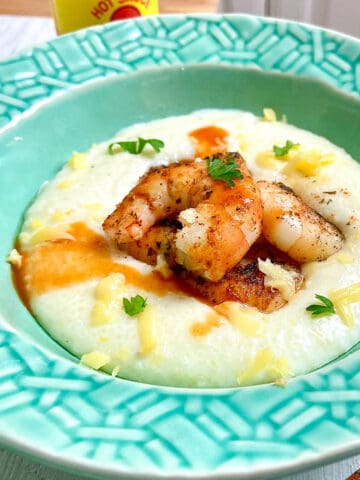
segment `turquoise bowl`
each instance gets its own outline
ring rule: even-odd
[[[324,136],[345,149],[356,159],[360,161],[360,68],[360,42],[344,35],[297,23],[239,15],[214,16],[164,16],[114,23],[64,36],[0,63],[0,181],[1,259],[5,259],[11,249],[25,209],[43,182],[52,177],[74,150],[83,150],[114,135],[119,129],[135,122],[190,112],[199,108],[238,108],[261,114],[264,105],[287,115],[289,122]],[[317,371],[294,379],[284,388],[267,385],[234,389],[202,390],[167,388],[114,379],[108,375],[87,369],[46,334],[19,301],[11,281],[9,266],[3,260],[0,267],[0,440],[4,445],[61,468],[102,478],[271,478],[336,460],[360,451],[360,355],[356,346],[340,359]]]

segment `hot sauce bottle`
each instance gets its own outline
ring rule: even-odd
[[[159,13],[158,6],[158,0],[59,0],[52,0],[54,16],[58,34],[66,33],[92,25],[102,24],[111,21],[131,18],[149,15],[155,15]]]

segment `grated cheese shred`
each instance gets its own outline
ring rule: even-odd
[[[31,246],[48,241],[58,240],[62,239],[75,240],[73,236],[67,232],[69,225],[59,225],[52,227],[49,226],[41,228],[34,233],[33,235],[28,232],[24,232],[20,233],[19,238],[20,243],[24,246]]]
[[[91,326],[98,326],[106,324],[112,321],[117,311],[120,311],[122,299],[124,294],[125,278],[123,274],[119,273],[112,273],[100,281],[95,290],[95,298],[96,300],[91,313],[91,321],[90,319]]]
[[[214,307],[216,313],[223,316],[238,330],[242,333],[249,336],[257,336],[261,332],[262,328],[261,320],[264,316],[256,309],[238,303],[238,302],[226,301]]]
[[[81,359],[81,363],[87,366],[96,370],[98,370],[107,364],[110,360],[110,356],[105,353],[98,351],[92,351],[92,352],[82,355]]]
[[[283,356],[277,357],[269,347],[258,351],[248,367],[237,375],[237,380],[239,385],[244,385],[248,384],[262,372],[267,371],[274,381],[278,383],[293,375],[290,369],[287,359]]]
[[[140,344],[140,348],[139,353],[145,355],[151,353],[155,350],[157,345],[156,328],[156,309],[154,305],[150,305],[148,304],[143,312],[137,315],[138,323],[138,329]]]
[[[360,302],[360,282],[359,282],[337,290],[333,290],[329,292],[329,297],[333,304],[336,312],[342,320],[348,327],[352,327],[354,324],[354,318],[351,310],[350,305],[354,303]]]
[[[17,249],[12,249],[8,256],[7,255],[6,261],[10,264],[16,267],[20,268],[22,265],[22,261],[23,257],[22,256],[18,251]]]
[[[69,158],[68,165],[74,170],[80,170],[85,168],[87,163],[87,155],[83,153],[76,152],[75,151],[70,159]]]
[[[262,260],[258,258],[258,265],[261,272],[265,274],[265,279],[264,283],[266,287],[274,288],[278,290],[282,296],[284,300],[289,301],[290,298],[295,294],[296,288],[295,280],[294,276],[294,272],[286,270],[282,266],[272,263],[270,259]]]
[[[271,108],[264,108],[263,111],[263,121],[272,122],[276,122],[277,118],[276,116],[276,112]]]

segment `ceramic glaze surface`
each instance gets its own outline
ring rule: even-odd
[[[352,302],[350,315],[341,314],[312,318],[305,309],[316,300],[315,294],[330,296],[341,287],[352,292],[357,289],[360,302],[360,218],[360,195],[358,191],[359,164],[325,139],[281,121],[272,121],[238,110],[205,109],[181,116],[174,116],[130,126],[105,142],[93,146],[89,151],[72,155],[57,174],[46,183],[24,215],[25,219],[16,247],[23,257],[22,268],[13,268],[16,281],[31,312],[50,335],[87,365],[98,370],[99,362],[106,372],[127,379],[146,383],[179,387],[234,387],[285,381],[318,368],[346,351],[360,339],[360,303]],[[343,235],[343,239],[336,229],[318,243],[333,246],[330,256],[322,261],[302,261],[301,270],[304,280],[297,293],[294,278],[277,264],[267,264],[282,279],[283,295],[288,294],[288,303],[284,302],[281,293],[277,293],[278,308],[270,310],[252,302],[271,293],[261,291],[246,299],[230,297],[217,298],[213,290],[222,291],[226,288],[219,283],[216,287],[203,283],[209,294],[207,301],[188,289],[185,277],[170,274],[164,257],[165,277],[154,268],[164,272],[161,264],[149,266],[148,252],[159,250],[155,241],[140,248],[128,247],[128,256],[122,248],[108,250],[103,222],[121,201],[127,202],[129,192],[150,169],[166,165],[171,169],[180,160],[217,153],[220,149],[242,153],[254,180],[283,182],[325,219],[330,219]],[[110,143],[137,138],[160,138],[165,146],[157,153],[149,148],[136,155],[120,150],[111,156],[108,151]],[[230,230],[235,238],[225,257],[238,250],[241,241],[228,226],[233,217],[228,215],[220,247],[205,245],[207,261],[214,253],[221,258]],[[148,303],[142,315],[131,317],[123,310],[122,301],[140,294]],[[299,237],[298,230],[277,225],[275,217],[284,218],[280,206],[270,219],[282,232],[272,237],[288,239],[295,232],[295,242]],[[283,159],[275,159],[273,145],[284,145],[289,138],[296,144]],[[314,234],[299,251],[320,253]],[[195,210],[186,208],[179,215],[184,231]],[[237,280],[237,289],[249,292],[248,283]],[[187,167],[187,180],[197,173],[194,164]],[[201,220],[200,235],[204,233],[211,220]],[[227,198],[236,188],[225,187],[223,195]],[[270,203],[274,206],[275,185],[268,184],[272,190]],[[231,292],[235,285],[227,279],[226,291]],[[151,187],[151,194],[161,192],[161,185]],[[206,181],[207,173],[200,173],[197,182]],[[254,207],[247,202],[243,210],[254,212]],[[210,184],[215,190],[221,185],[215,182]],[[238,181],[237,189],[243,188],[243,181]],[[186,189],[181,183],[180,197]],[[300,238],[306,237],[300,227]],[[174,188],[168,180],[169,191]]]
[[[219,478],[229,474],[242,478],[270,478],[307,465],[328,461],[359,450],[360,422],[359,418],[360,380],[358,370],[359,352],[354,353],[322,370],[294,380],[285,388],[266,386],[214,391],[168,389],[123,381],[79,367],[77,361],[48,339],[40,328],[34,333],[32,320],[19,305],[10,283],[8,265],[1,264],[0,309],[0,438],[4,443],[55,463],[108,478],[123,474],[195,477],[210,475]],[[343,92],[359,96],[360,72],[358,66],[360,43],[348,37],[297,24],[243,16],[174,17],[168,16],[108,25],[59,38],[0,64],[0,121],[3,126],[41,100],[53,99],[55,94],[71,89],[74,97],[83,91],[84,85],[108,76],[122,76],[148,68],[194,64],[211,64],[254,68],[311,77],[325,82]],[[1,204],[6,205],[8,191],[13,190],[21,206],[37,191],[30,172],[19,170],[26,181],[15,182],[16,174],[11,169],[21,168],[7,151],[11,144],[11,128],[17,129],[15,122],[2,133],[1,188]],[[0,216],[1,226],[1,256],[5,257],[12,243],[18,220],[11,218],[8,209],[2,209]],[[39,151],[46,153],[48,145],[39,142]],[[39,166],[32,171],[34,176],[41,170]],[[15,211],[14,200],[8,205]]]
[[[360,51],[359,43],[348,37],[290,22],[279,22],[253,17],[235,16],[181,17],[177,16],[155,17],[144,21],[110,24],[98,29],[83,30],[75,34],[58,38],[27,53],[1,63],[0,71],[2,86],[0,121],[2,125],[41,99],[96,78],[127,73],[155,65],[178,65],[192,63],[220,63],[226,65],[238,65],[315,77],[330,83],[344,91],[360,93],[360,72],[356,64]]]

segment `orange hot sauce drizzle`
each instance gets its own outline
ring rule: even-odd
[[[207,126],[191,131],[189,134],[190,139],[193,141],[196,147],[196,153],[195,153],[197,157],[204,157],[213,155],[217,153],[225,153],[228,148],[226,139],[228,135],[227,131],[219,127],[215,126]]]
[[[175,279],[164,279],[157,271],[146,274],[141,273],[131,266],[117,263],[112,260],[109,246],[104,237],[91,230],[84,223],[78,222],[71,225],[68,231],[74,238],[74,240],[62,239],[45,242],[37,245],[28,250],[20,251],[23,258],[22,267],[13,269],[14,284],[24,304],[31,310],[30,301],[32,296],[42,294],[52,290],[66,287],[96,278],[103,278],[112,273],[123,273],[127,283],[161,296],[171,293],[179,293],[183,290]]]
[[[215,313],[210,312],[206,317],[205,321],[199,322],[194,323],[190,328],[190,333],[192,336],[199,337],[205,336],[211,332],[214,328],[216,328],[220,327],[221,323],[219,316]]]

